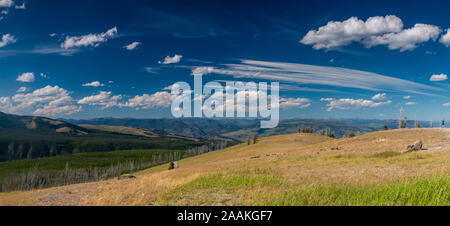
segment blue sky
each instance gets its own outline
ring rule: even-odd
[[[450,57],[450,36],[446,30],[450,28],[449,1],[381,1],[364,3],[348,1],[104,1],[58,1],[0,0],[0,111],[21,114],[68,118],[129,117],[143,118],[170,117],[170,91],[166,88],[177,81],[193,82],[192,71],[199,67],[205,69],[204,81],[280,81],[281,118],[373,118],[388,119],[397,118],[399,110],[403,106],[408,117],[429,120],[450,116],[450,102],[447,76],[450,72],[448,61]]]

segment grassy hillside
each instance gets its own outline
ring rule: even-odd
[[[41,158],[62,155],[90,152],[99,152],[121,150],[144,149],[158,149],[181,150],[203,145],[216,141],[201,139],[195,139],[167,134],[166,132],[153,130],[140,130],[132,128],[120,127],[102,127],[88,126],[82,127],[58,120],[41,117],[10,115],[0,112],[0,162],[11,160]]]
[[[136,128],[132,127],[118,126],[98,125],[80,124],[79,126],[83,128],[96,131],[100,131],[112,133],[125,134],[145,137],[150,138],[160,138],[162,137],[175,138],[192,141],[200,141],[201,139],[189,137],[185,137],[169,134],[162,130],[153,130]]]
[[[450,205],[450,131],[442,129],[407,129],[375,132],[353,138],[333,139],[313,134],[295,134],[270,137],[259,140],[257,144],[251,145],[243,144],[219,151],[181,160],[179,169],[167,171],[167,165],[157,166],[136,174],[137,179],[125,180],[112,180],[25,192],[0,193],[0,204],[7,205],[23,204],[38,205]],[[419,152],[402,153],[407,145],[419,139],[423,141],[426,149]]]

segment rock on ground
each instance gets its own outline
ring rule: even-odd
[[[423,144],[423,142],[421,141],[417,141],[409,145],[408,146],[405,152],[405,153],[414,151],[418,151],[422,150]]]

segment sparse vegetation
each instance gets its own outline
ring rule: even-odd
[[[313,131],[311,127],[307,126],[303,128],[302,133],[313,133]]]
[[[228,146],[225,141],[217,144],[213,144],[197,147],[187,150],[142,150],[124,151],[83,153],[71,155],[65,155],[40,159],[19,160],[4,162],[0,162],[0,192],[15,190],[28,190],[70,184],[108,179],[126,173],[131,173],[151,167],[193,156],[222,149]]]
[[[254,135],[253,138],[253,144],[256,144],[258,140],[258,136],[256,135]]]
[[[355,133],[353,132],[352,132],[348,134],[348,137],[351,138],[355,137]]]
[[[388,126],[386,125],[384,125],[384,130],[389,130]]]
[[[388,158],[400,155],[402,154],[399,152],[387,151],[385,152],[378,153],[371,155],[371,157],[378,158]]]

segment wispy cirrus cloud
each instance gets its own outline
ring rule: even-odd
[[[28,54],[35,54],[39,55],[52,54],[56,54],[64,56],[70,56],[74,54],[75,53],[79,52],[79,49],[71,48],[73,49],[63,49],[56,45],[47,45],[43,46],[41,45],[42,46],[37,46],[31,49],[9,49],[5,50],[1,49],[0,52],[0,57],[15,56],[15,55]]]
[[[159,68],[151,67],[144,67],[144,70],[148,73],[156,74],[159,73]]]
[[[292,63],[263,61],[251,60],[241,60],[240,64],[226,64],[221,67],[208,67],[208,70],[195,68],[192,71],[200,71],[205,74],[212,73],[227,75],[237,78],[248,78],[275,81],[298,84],[309,85],[315,85],[337,87],[352,88],[373,91],[395,91],[413,93],[433,96],[438,92],[444,92],[445,90],[427,85],[407,80],[365,71],[358,70],[339,67],[322,66]]]

